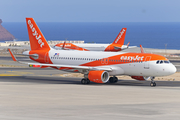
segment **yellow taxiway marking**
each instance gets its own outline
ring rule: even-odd
[[[22,75],[12,74],[0,74],[0,76],[20,76]]]
[[[21,74],[35,74],[31,72],[26,72],[16,71],[6,71],[10,73]]]
[[[0,74],[0,76],[21,76],[25,74],[35,74],[31,72],[27,72],[15,71],[7,71],[4,73]]]

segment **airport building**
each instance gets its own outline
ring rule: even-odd
[[[4,42],[0,42],[0,46],[23,46],[31,44],[28,42],[30,41],[6,41]],[[64,40],[50,40],[49,39],[48,44],[52,46],[57,44],[60,43],[64,43]],[[84,41],[80,40],[70,40],[66,41],[66,43],[84,43]]]

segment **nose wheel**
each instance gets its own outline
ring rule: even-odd
[[[150,85],[151,87],[155,87],[156,85],[155,80],[154,82],[155,77],[151,77],[151,81]]]
[[[112,77],[110,77],[109,80],[110,83],[116,83],[118,80],[118,78],[114,76]]]
[[[155,82],[151,82],[150,85],[151,87],[155,87],[156,85],[156,83]]]
[[[81,84],[89,84],[90,82],[91,81],[87,78],[83,78],[81,81]]]

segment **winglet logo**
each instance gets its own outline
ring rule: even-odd
[[[44,42],[42,42],[41,37],[42,36],[38,34],[35,28],[31,22],[31,20],[28,20],[28,24],[32,32],[32,35],[35,36],[36,40],[37,40],[39,45],[40,45],[41,49],[44,45]]]
[[[120,33],[120,34],[115,42],[116,44],[122,36],[126,30],[124,28]]]

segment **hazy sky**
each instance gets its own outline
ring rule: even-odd
[[[25,17],[33,17],[36,22],[180,22],[180,0],[0,0],[0,18],[5,22],[25,22]]]

